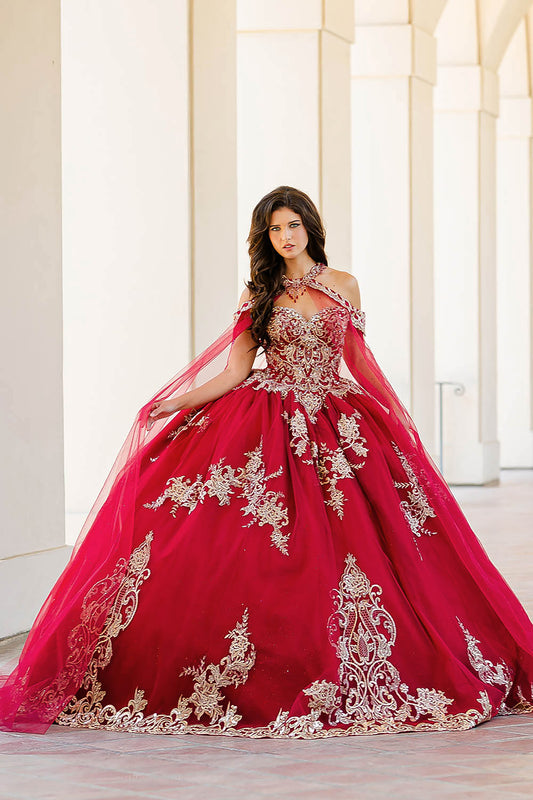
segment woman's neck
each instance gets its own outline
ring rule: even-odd
[[[285,274],[288,279],[297,279],[302,277],[317,263],[311,258],[307,252],[304,252],[292,259],[284,259],[285,263]]]

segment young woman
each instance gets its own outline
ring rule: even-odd
[[[0,718],[3,729],[43,731],[51,724],[151,733],[311,738],[420,730],[466,729],[500,714],[532,712],[533,626],[514,594],[489,560],[424,448],[408,415],[366,347],[356,279],[327,265],[322,222],[312,200],[296,189],[281,186],[263,198],[254,210],[249,240],[252,274],[231,328],[142,409],[78,541],[72,559],[39,614],[17,667],[0,691]],[[219,359],[226,358],[226,366],[209,380],[203,380]],[[257,365],[257,353],[265,353],[266,365]]]

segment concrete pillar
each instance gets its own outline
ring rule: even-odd
[[[436,379],[462,382],[466,390],[462,397],[449,390],[445,392],[444,415],[444,472],[449,482],[459,484],[483,484],[497,480],[499,472],[499,445],[497,439],[496,330],[496,118],[498,114],[498,76],[480,65],[439,66],[435,103],[435,300],[436,326]]]
[[[501,450],[501,463],[503,467],[533,468],[533,257],[531,235],[533,228],[531,183],[533,171],[532,148],[532,102],[530,98],[525,26],[521,25],[517,32],[500,67],[500,115],[497,128],[497,255],[498,427]]]
[[[237,160],[236,137],[237,119],[236,98],[236,0],[191,0],[192,73],[190,77],[191,93],[191,212],[192,314],[192,347],[194,354],[204,349],[231,321],[239,295],[237,283]]]
[[[140,405],[163,383],[230,323],[236,301],[235,0],[213,4],[205,0],[94,0],[73,0],[63,4],[63,92],[65,375],[66,501],[69,538],[74,541]]]
[[[70,549],[64,546],[61,239],[60,0],[6,0],[0,6],[0,105],[3,113],[0,128],[0,153],[2,184],[0,195],[0,260],[2,264],[2,290],[0,294],[0,340],[2,344],[0,383],[0,506],[2,510],[2,534],[0,540],[0,637],[27,630],[52,584],[66,562]]]
[[[434,451],[435,388],[434,384],[433,311],[433,87],[436,75],[436,40],[427,29],[404,21],[404,13],[383,25],[393,10],[367,2],[356,22],[356,39],[352,52],[352,177],[354,272],[360,280],[364,305],[368,315],[368,339],[379,361],[410,412],[428,449]]]
[[[239,275],[240,283],[250,275],[246,241],[253,207],[264,194],[280,184],[294,185],[310,195],[321,211],[327,230],[327,250],[330,263],[333,267],[349,271],[351,266],[350,131],[350,46],[353,36],[353,0],[274,0],[266,4],[261,0],[238,0],[238,129]]]
[[[67,535],[73,542],[139,409],[153,391],[188,360],[191,352],[190,280],[189,85],[189,11],[187,1],[163,0],[155,5],[148,0],[72,1],[62,4],[63,178],[63,224],[65,335],[65,446]]]

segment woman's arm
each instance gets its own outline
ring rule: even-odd
[[[248,330],[241,333],[235,340],[232,345],[228,362],[224,370],[213,378],[202,385],[176,398],[155,402],[150,410],[146,427],[150,429],[155,420],[171,415],[183,409],[191,409],[202,406],[211,401],[217,399],[241,383],[250,373],[256,354],[257,347]],[[240,297],[239,307],[251,297],[247,288]]]

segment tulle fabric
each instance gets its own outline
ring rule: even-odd
[[[507,583],[490,560],[479,540],[470,527],[446,482],[423,443],[413,420],[377,362],[361,329],[357,327],[352,315],[346,334],[343,355],[344,364],[352,378],[371,397],[378,402],[387,415],[387,425],[391,438],[408,458],[416,474],[422,477],[425,491],[463,565],[468,569],[500,619],[504,620],[512,636],[527,654],[525,660],[530,666],[533,653],[533,642],[531,621]],[[309,290],[318,311],[332,304],[351,307],[342,297],[316,280]],[[531,695],[532,688],[530,684],[524,688]]]
[[[138,507],[144,464],[165,450],[169,432],[185,421],[188,411],[158,422],[148,431],[145,424],[152,403],[184,392],[208,379],[227,359],[232,342],[250,326],[249,303],[238,311],[233,326],[144,405],[138,414],[114,466],[82,530],[71,559],[37,617],[18,664],[0,690],[0,728],[43,733],[78,691],[135,547],[139,545],[138,520],[149,512]],[[376,362],[362,333],[362,316],[342,296],[315,279],[307,288],[317,313],[332,305],[349,311],[350,319],[344,340],[343,369],[355,382],[367,420],[376,431],[375,442],[386,454],[393,446],[401,452],[418,478],[439,522],[439,552],[454,556],[444,564],[454,598],[464,592],[465,600],[484,596],[483,607],[468,609],[467,618],[483,617],[485,629],[490,618],[506,641],[506,656],[519,666],[509,699],[519,702],[520,697],[530,697],[533,671],[533,639],[531,623],[515,596],[488,558],[425,449],[412,420]],[[410,575],[413,556],[427,559],[427,567],[439,574],[439,592],[447,592],[440,564],[426,549],[404,549],[390,540],[387,525],[398,528],[399,510],[395,518],[389,507],[390,497],[379,494],[383,473],[376,472],[364,479],[373,483],[364,490],[376,505],[373,510],[361,497],[357,500],[362,525],[374,537],[385,530],[384,555],[375,550],[373,559],[385,582],[389,559],[394,573]],[[278,423],[263,416],[272,413],[274,400],[262,413],[253,388],[240,390],[242,408],[237,408],[231,394],[215,402],[219,414],[228,413],[228,441],[236,451],[249,446],[239,440],[240,411],[254,429],[254,436],[267,424],[275,437]],[[444,609],[448,598],[432,594],[429,580],[420,590],[417,600],[420,618],[430,608],[422,626],[436,640],[457,637],[458,630],[438,630],[439,605]],[[270,643],[274,653],[280,651],[290,671],[290,651],[298,660],[294,624],[288,625],[281,598],[276,599],[277,587],[264,585],[265,603],[290,634],[285,643],[282,636]],[[180,566],[184,582],[196,587],[189,597],[194,597],[203,579],[201,550],[195,550],[189,564]],[[286,602],[305,618],[313,608],[314,589],[302,589],[301,595]],[[338,542],[355,537],[358,520],[332,521]],[[303,477],[295,468],[290,477],[295,481],[294,496],[301,497],[302,509],[293,508],[296,522],[299,514],[305,515],[306,492],[298,482]],[[199,635],[192,616],[184,616],[179,635],[192,640]],[[197,453],[192,445],[183,457],[193,474],[194,459],[212,446],[206,438]],[[221,551],[216,579],[220,581],[225,562],[228,573],[234,574],[229,555],[224,563],[223,542],[216,542]],[[311,575],[327,552],[304,553]],[[196,524],[205,532],[227,513],[222,506],[213,518]],[[135,621],[145,637],[152,617],[139,613]],[[324,530],[310,526],[310,541],[323,542]],[[435,654],[435,674],[440,671],[439,658],[449,652],[444,644]],[[462,583],[452,589],[454,563],[458,563]],[[301,686],[291,712],[304,710]],[[321,638],[321,633],[307,619],[306,634]],[[499,688],[491,687],[495,708],[504,696]],[[259,697],[252,677],[244,689]],[[331,436],[335,420],[325,426],[324,435]],[[149,661],[142,668],[149,683],[151,667]],[[249,583],[260,579],[253,572],[245,577]],[[460,690],[472,679],[458,678]],[[411,657],[405,649],[402,655],[407,667]],[[234,577],[235,591],[243,578],[239,575]],[[91,599],[91,589],[98,584],[98,594]],[[183,524],[194,525],[192,514]],[[157,595],[153,596],[153,610],[156,614]],[[282,449],[282,436],[279,432],[279,445],[269,444]],[[421,631],[413,628],[413,636],[421,637]],[[273,692],[265,690],[265,704]],[[406,616],[406,625],[412,627],[412,618]],[[377,541],[369,541],[369,553]],[[467,590],[464,575],[470,575]],[[188,603],[186,592],[180,602]],[[250,568],[260,573],[260,565]],[[82,616],[88,624],[79,625]],[[326,580],[339,579],[332,574]]]
[[[233,323],[207,348],[155,393],[137,414],[125,441],[76,541],[70,560],[42,606],[27,638],[17,665],[10,675],[0,675],[0,729],[44,733],[80,685],[100,632],[110,609],[132,553],[136,514],[135,503],[143,454],[163,437],[170,418],[157,419],[149,431],[146,424],[153,402],[179,396],[208,380],[225,367],[233,341],[250,325],[249,313],[237,314]],[[97,608],[84,609],[83,604],[91,587],[103,580],[107,580],[107,592],[98,594]],[[92,616],[90,629],[84,627],[82,640],[77,640],[81,613]],[[185,410],[173,416],[171,424],[179,424],[189,411]]]

